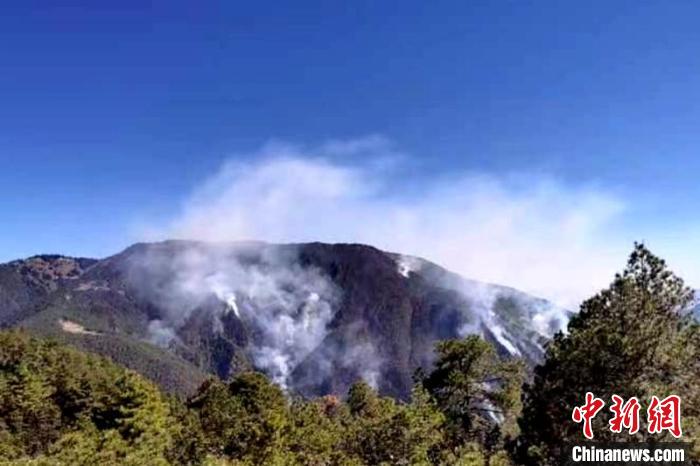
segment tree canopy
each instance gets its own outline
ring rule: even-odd
[[[624,271],[616,276],[610,286],[583,303],[579,313],[570,320],[567,333],[559,333],[548,346],[544,363],[536,368],[533,382],[525,388],[523,416],[520,420],[521,434],[517,448],[518,462],[530,465],[554,465],[559,463],[565,443],[583,440],[580,426],[571,420],[573,408],[582,404],[586,393],[590,392],[604,400],[610,400],[614,393],[624,399],[635,397],[643,401],[655,396],[680,395],[684,401],[683,415],[686,437],[694,441],[699,433],[697,425],[700,390],[700,366],[698,362],[698,324],[685,312],[692,295],[681,279],[669,271],[664,261],[654,255],[642,244],[636,244]],[[608,417],[604,414],[594,419],[595,440],[625,440],[607,428]],[[637,441],[652,438],[643,428],[639,430]]]
[[[335,396],[307,400],[285,393],[260,372],[242,372],[228,382],[214,379],[205,382],[194,396],[185,401],[163,395],[154,385],[135,373],[105,360],[50,341],[40,340],[18,331],[0,332],[0,464],[51,465],[111,464],[138,465],[174,464],[355,466],[378,465],[482,464],[486,457],[499,457],[494,451],[483,449],[475,435],[456,416],[461,379],[439,372],[415,385],[409,403],[381,396],[367,383],[360,381],[352,386],[345,401]],[[492,348],[485,342],[469,338],[463,345],[454,341],[438,349],[438,365],[441,371],[461,371],[452,361],[459,354],[463,358],[484,358],[475,374],[487,379],[499,377],[501,367]],[[471,405],[458,408],[461,416],[474,409],[472,420],[482,415],[476,398]],[[488,398],[500,409],[506,406],[500,402],[504,387],[499,386]],[[443,398],[442,391],[454,393],[453,397]],[[469,439],[466,444],[456,443],[456,439]],[[489,423],[487,416],[478,424]]]
[[[582,441],[581,426],[572,420],[573,408],[582,404],[587,391],[609,401],[613,395],[647,401],[653,396],[679,395],[683,400],[683,440],[694,442],[693,460],[700,461],[700,353],[700,327],[686,311],[692,293],[662,260],[639,243],[634,249],[623,272],[615,276],[609,287],[584,302],[565,332],[557,334],[547,346],[544,361],[528,376],[524,363],[516,358],[501,358],[490,344],[476,335],[437,343],[432,370],[417,373],[410,400],[402,401],[382,396],[366,382],[358,381],[346,393],[307,400],[284,391],[262,374],[247,369],[226,381],[213,378],[202,384],[195,395],[185,400],[165,395],[146,379],[103,358],[16,331],[0,331],[0,465],[201,465],[272,466],[453,465],[470,466],[559,465],[565,444]],[[626,440],[607,428],[608,415],[596,416],[593,425],[596,440]],[[633,440],[665,440],[671,434],[651,434],[640,428]]]

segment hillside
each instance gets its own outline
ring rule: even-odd
[[[53,342],[32,338],[21,332],[0,332],[0,465],[111,464],[166,464],[166,454],[175,454],[179,420],[172,411],[170,402],[157,388],[137,374],[94,355],[86,354]]]
[[[316,243],[281,245],[258,243],[217,244],[167,240],[161,243],[138,244],[104,260],[66,258],[61,256],[41,256],[0,265],[0,326],[20,326],[36,334],[50,336],[109,357],[150,377],[171,392],[190,393],[211,372],[225,379],[244,368],[260,368],[283,387],[309,395],[344,393],[360,377],[377,386],[381,393],[406,398],[414,370],[431,366],[435,341],[478,333],[493,343],[502,356],[518,355],[533,363],[542,356],[542,343],[566,322],[568,313],[541,299],[504,287],[467,280],[423,259],[384,252],[366,245]]]

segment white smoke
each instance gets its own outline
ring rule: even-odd
[[[418,272],[421,267],[421,260],[415,257],[404,255],[400,255],[397,261],[397,269],[399,274],[406,278],[409,278],[412,272]]]
[[[149,322],[148,327],[148,332],[151,342],[158,346],[167,347],[172,341],[177,339],[175,329],[166,322],[159,319],[154,319]]]
[[[500,323],[495,311],[498,298],[519,299],[516,291],[479,282],[464,279],[460,276],[449,273],[439,276],[436,285],[458,291],[470,304],[469,309],[463,309],[471,315],[463,315],[464,322],[458,330],[460,337],[469,334],[482,334],[482,328],[488,328],[493,336],[511,355],[518,356],[523,355],[516,345],[516,341]],[[542,330],[542,335],[548,337],[566,325],[567,319],[555,325],[552,324],[556,318],[555,314],[565,312],[561,309],[550,305],[540,307],[539,311],[531,316],[527,315],[523,316],[528,325],[537,326],[536,330]],[[396,260],[398,273],[409,279],[411,273],[418,272],[425,269],[425,261],[413,256],[399,255]],[[524,309],[535,301],[530,298],[527,303],[521,303],[518,309]]]
[[[434,274],[434,271],[423,262],[417,262],[424,275],[434,284],[458,292],[468,304],[463,310],[463,322],[458,329],[458,335],[477,334],[485,337],[487,333],[512,355],[523,356],[522,347],[531,356],[536,356],[544,350],[532,332],[549,340],[557,331],[565,331],[570,316],[570,312],[547,301],[534,298],[514,289],[466,279],[450,272]],[[533,352],[532,345],[536,345],[537,350]]]
[[[257,153],[234,157],[190,196],[179,215],[167,224],[148,228],[148,239],[185,238],[219,241],[255,239],[276,242],[296,242],[315,241],[368,243],[383,249],[426,258],[468,277],[491,283],[505,284],[552,300],[574,310],[580,301],[606,285],[623,263],[635,237],[619,237],[617,224],[625,204],[615,195],[591,185],[566,185],[546,176],[521,174],[496,176],[465,172],[416,176],[416,168],[395,153],[388,142],[380,137],[308,148],[282,144],[267,145]],[[363,161],[351,164],[346,160]]]
[[[380,384],[384,359],[377,347],[368,337],[367,333],[358,322],[347,324],[345,331],[353,344],[346,346],[338,347],[332,342],[319,348],[319,352],[314,359],[313,373],[307,375],[301,380],[301,384],[313,384],[333,376],[339,370],[354,377],[357,376],[377,390]]]
[[[378,389],[379,385],[383,361],[376,349],[370,342],[363,342],[352,346],[344,353],[341,362],[344,368],[354,370],[358,370],[361,378],[374,389]]]
[[[576,310],[580,301],[606,286],[641,233],[627,235],[622,227],[628,204],[609,191],[581,180],[578,184],[565,183],[551,177],[524,173],[497,175],[459,171],[448,174],[426,173],[410,163],[411,159],[395,152],[388,140],[376,137],[305,147],[279,143],[266,145],[258,152],[233,157],[189,196],[180,213],[164,225],[150,225],[140,239],[182,238],[213,241],[260,240],[274,242],[358,242],[397,252],[397,271],[408,279],[424,265],[417,257],[427,258],[465,277],[509,286],[555,301],[560,307],[526,299],[527,328],[546,338],[564,328],[569,316],[565,309]],[[224,304],[222,315],[228,312],[253,325],[264,335],[249,349],[255,363],[284,387],[292,370],[325,338],[338,293],[324,277],[283,261],[267,268],[234,260],[219,251],[209,254],[196,251],[160,265],[171,268],[175,287],[164,287],[156,298],[170,313],[151,325],[151,334],[159,343],[167,342],[198,305],[212,295]],[[517,300],[520,295],[513,290],[476,284],[456,286],[469,299],[474,316],[466,316],[460,334],[481,333],[485,327],[512,355],[531,350],[512,336],[520,332],[494,310],[495,301],[504,295]],[[362,342],[343,352],[339,365],[358,372],[372,385],[377,383],[382,363],[373,344]],[[682,264],[695,263],[685,250],[667,247],[658,247],[659,254]],[[317,374],[329,373],[331,356],[317,361]]]
[[[335,286],[317,270],[300,266],[293,255],[279,253],[276,249],[259,245],[259,257],[235,246],[177,243],[177,248],[166,245],[156,245],[146,253],[132,255],[129,266],[130,282],[144,293],[149,300],[166,311],[164,316],[151,322],[148,330],[153,342],[165,346],[176,338],[177,330],[197,311],[215,299],[215,304],[207,309],[216,313],[213,331],[222,332],[222,315],[231,312],[257,336],[248,349],[256,367],[266,372],[276,382],[285,388],[292,370],[314,349],[320,344],[327,332],[326,328],[333,316],[339,295]]]
[[[513,338],[499,323],[499,319],[494,311],[496,300],[502,295],[502,291],[492,286],[477,282],[456,280],[456,281],[449,280],[445,282],[447,286],[460,292],[463,296],[469,300],[470,306],[470,310],[476,318],[467,322],[461,326],[458,332],[460,336],[464,336],[468,334],[482,334],[482,328],[488,328],[493,336],[511,355],[520,356],[521,354],[520,350],[515,346]]]

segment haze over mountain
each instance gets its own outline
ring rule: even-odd
[[[167,241],[156,243],[139,243],[103,260],[41,255],[0,265],[0,326],[20,326],[36,334],[51,336],[109,357],[150,377],[172,392],[189,393],[210,373],[226,378],[243,368],[257,368],[290,391],[310,395],[345,392],[351,383],[362,378],[389,395],[406,397],[414,370],[431,366],[435,341],[476,333],[495,344],[502,357],[521,356],[532,363],[540,359],[546,338],[564,327],[570,313],[544,300],[506,287],[469,280],[421,258],[390,253],[361,244],[271,244],[255,242],[213,243],[186,241]]]

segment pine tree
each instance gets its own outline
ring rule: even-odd
[[[517,444],[516,459],[526,465],[559,465],[565,442],[582,442],[581,426],[571,420],[573,407],[583,404],[586,391],[606,401],[606,410],[594,419],[595,440],[630,440],[626,434],[612,434],[607,427],[608,411],[611,395],[616,394],[626,399],[635,396],[644,404],[653,395],[663,397],[672,393],[695,402],[690,410],[684,402],[684,426],[694,426],[697,418],[698,384],[700,373],[698,369],[698,327],[684,312],[691,298],[691,293],[682,280],[668,270],[664,261],[653,255],[643,244],[636,244],[624,271],[616,276],[610,286],[582,304],[579,314],[570,321],[567,334],[559,333],[548,346],[543,364],[536,369],[533,383],[525,388],[523,414],[520,420],[521,434]],[[650,436],[642,429],[636,436],[640,439]],[[692,428],[686,431],[693,439],[698,431]]]
[[[434,399],[446,418],[446,446],[455,451],[469,443],[480,445],[488,456],[501,448],[505,439],[516,433],[515,421],[520,409],[520,387],[522,383],[523,369],[522,363],[517,360],[501,360],[492,345],[475,335],[471,335],[461,340],[450,340],[439,342],[436,346],[437,359],[433,371],[422,380],[422,384]]]
[[[155,386],[138,375],[97,356],[85,354],[54,343],[32,338],[20,331],[0,332],[0,465],[63,465],[120,464],[134,466],[167,464],[166,454],[173,446],[172,428],[175,422],[166,399]]]
[[[254,464],[273,464],[277,455],[281,453],[284,447],[284,431],[289,419],[287,400],[281,389],[259,372],[246,372],[237,376],[227,385],[222,382],[212,380],[204,384],[197,395],[190,401],[189,406],[198,413],[203,431],[206,437],[207,449],[212,454],[250,462]]]

